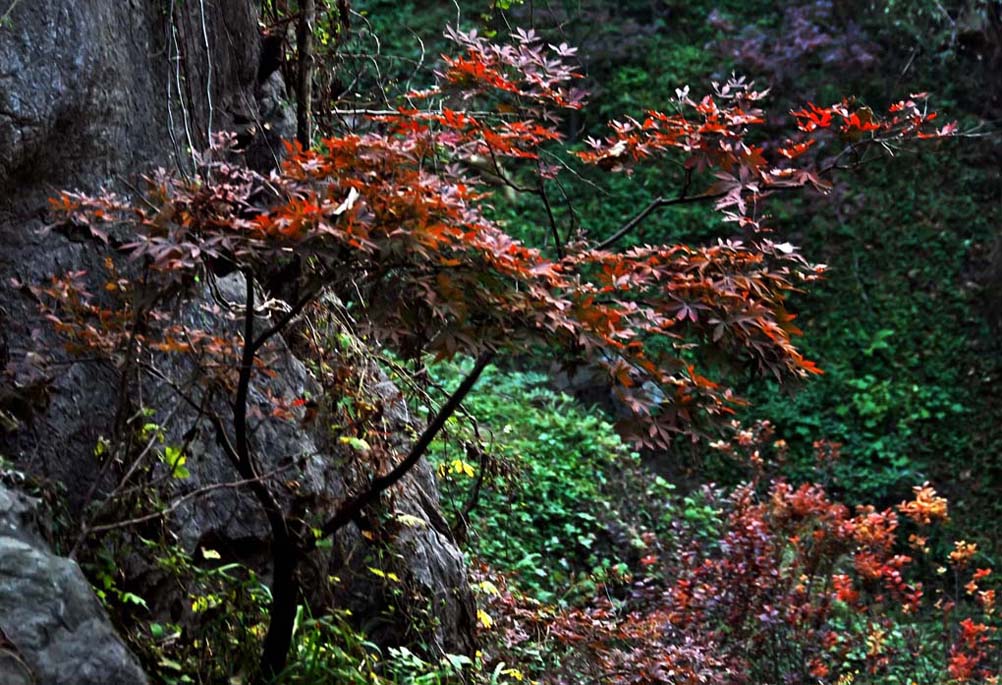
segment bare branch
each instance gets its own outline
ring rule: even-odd
[[[117,522],[95,526],[88,529],[88,533],[92,534],[129,527],[165,517],[187,502],[223,489],[236,489],[251,485],[254,481],[263,482],[292,467],[294,464],[290,463],[263,474],[254,478],[210,484],[192,491],[172,501],[169,506],[156,512]]]
[[[388,473],[373,479],[365,491],[342,504],[334,515],[323,524],[321,538],[328,537],[350,522],[368,505],[375,501],[381,493],[399,481],[414,467],[425,453],[428,447],[463,401],[494,356],[493,352],[488,351],[481,354],[470,371],[425,429],[411,449],[407,457]]]
[[[596,249],[603,250],[608,248],[626,235],[639,225],[651,214],[658,209],[668,206],[694,203],[718,199],[724,196],[723,192],[717,193],[706,193],[692,196],[680,195],[674,198],[657,197],[636,215],[624,224],[611,236],[599,244]]]

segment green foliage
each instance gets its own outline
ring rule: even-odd
[[[405,647],[392,647],[384,650],[369,640],[354,625],[349,611],[341,610],[315,618],[300,606],[296,624],[295,640],[289,666],[276,680],[276,685],[309,685],[326,682],[348,685],[447,685],[464,682],[463,677],[473,663],[472,659],[457,655],[444,655],[438,662],[427,661]]]
[[[899,621],[892,621],[889,628],[879,633],[879,648],[888,652],[906,652],[910,655],[906,664],[895,660],[880,677],[880,683],[907,685],[914,683],[939,683],[943,677],[944,667],[941,641],[943,634],[941,626],[931,623]],[[878,645],[875,640],[870,642],[861,642],[848,651],[839,671],[856,675],[855,682],[868,683],[866,668],[868,647]],[[846,634],[866,634],[868,621],[872,623],[872,618],[861,616],[841,606],[833,620],[833,625]]]
[[[638,460],[599,412],[587,410],[568,396],[549,389],[547,377],[540,373],[508,372],[489,367],[476,392],[465,402],[465,410],[478,421],[486,459],[481,465],[470,464],[462,443],[474,437],[461,417],[454,422],[448,435],[436,443],[430,457],[437,464],[445,503],[455,511],[462,511],[482,468],[489,469],[479,499],[469,516],[470,552],[500,571],[516,573],[521,586],[543,601],[555,601],[593,588],[595,578],[615,574],[619,561],[611,547],[606,521],[623,519],[608,494],[615,476],[636,466]],[[463,367],[443,364],[433,367],[434,377],[444,383],[462,373]]]
[[[117,536],[108,538],[81,563],[99,597],[119,623],[124,635],[156,681],[165,685],[187,685],[227,682],[241,678],[256,667],[267,618],[268,590],[251,568],[235,563],[223,563],[215,550],[202,549],[193,556],[175,545],[148,539]],[[157,595],[170,594],[174,608],[169,615],[153,615],[142,594],[150,588],[125,586],[121,564],[123,558],[148,569],[149,576],[166,581],[156,589]]]
[[[998,396],[990,380],[999,372],[998,358],[990,354],[993,335],[977,314],[981,296],[971,264],[991,243],[995,226],[982,208],[999,195],[990,178],[998,174],[975,165],[976,153],[968,148],[945,155],[917,155],[904,173],[890,175],[878,164],[865,173],[863,184],[840,201],[850,214],[843,222],[831,222],[803,207],[797,220],[802,221],[804,250],[830,265],[829,278],[795,306],[806,313],[804,347],[827,373],[793,393],[781,393],[774,383],[750,384],[745,392],[755,402],[750,414],[775,422],[779,436],[790,441],[793,464],[802,477],[812,468],[811,442],[820,435],[843,443],[846,461],[837,468],[839,485],[853,501],[899,497],[909,484],[934,476],[957,477],[983,461],[982,451],[999,444],[998,417]],[[989,488],[987,471],[968,473],[971,485]]]
[[[204,548],[192,556],[176,546],[141,539],[139,547],[104,547],[85,566],[99,597],[121,622],[126,636],[157,682],[163,685],[195,685],[243,682],[256,671],[259,651],[266,630],[270,593],[252,569],[240,563],[224,563],[218,551]],[[314,617],[302,604],[298,609],[290,664],[274,681],[274,685],[311,685],[324,682],[352,685],[455,685],[472,682],[499,685],[515,682],[509,674],[486,672],[483,662],[461,655],[445,655],[431,660],[404,646],[384,648],[369,640],[350,610],[338,609]],[[180,608],[169,617],[151,615],[144,598],[122,588],[117,560],[125,554],[142,555],[164,577],[177,596],[175,606]],[[402,591],[397,575],[372,566],[368,571],[382,579],[389,594],[399,596]],[[414,614],[402,617],[419,630]]]

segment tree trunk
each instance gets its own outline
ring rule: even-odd
[[[311,146],[312,132],[312,84],[314,60],[313,34],[316,16],[316,9],[315,0],[302,0],[301,9],[297,30],[298,59],[297,94],[297,140],[306,150]]]
[[[299,587],[296,575],[300,553],[291,537],[286,536],[282,539],[273,540],[272,558],[274,567],[271,588],[272,597],[269,614],[269,624],[262,650],[261,665],[261,674],[264,682],[269,682],[283,671],[286,666],[293,636],[299,595]]]

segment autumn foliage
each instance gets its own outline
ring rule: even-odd
[[[927,544],[948,517],[948,503],[928,484],[914,487],[914,498],[880,511],[872,506],[847,507],[818,485],[754,478],[728,494],[708,489],[706,496],[725,514],[718,530],[709,536],[691,523],[676,520],[669,534],[641,531],[641,559],[622,579],[611,579],[587,607],[556,610],[531,602],[497,579],[489,604],[498,633],[498,654],[506,659],[544,632],[561,645],[554,657],[561,665],[545,668],[541,683],[571,683],[584,676],[619,684],[814,682],[818,683],[926,682],[929,672],[938,672],[942,683],[996,683],[998,666],[997,633],[1000,626],[990,568],[972,563],[977,548],[958,540],[952,553],[937,557]],[[766,424],[739,430],[721,445],[738,455],[775,460],[784,449]],[[938,582],[923,582],[933,567]]]
[[[822,372],[793,343],[799,332],[786,305],[789,295],[811,284],[824,273],[772,230],[763,208],[770,196],[795,191],[826,192],[833,174],[861,162],[864,155],[912,140],[949,136],[954,126],[935,127],[923,94],[893,104],[885,116],[850,100],[793,111],[790,131],[778,134],[765,126],[764,93],[737,77],[697,99],[681,89],[665,110],[610,123],[611,134],[582,148],[566,147],[561,111],[585,106],[570,46],[547,46],[533,32],[517,31],[510,45],[496,46],[473,33],[450,32],[461,53],[445,57],[437,87],[404,95],[398,112],[372,114],[359,129],[323,139],[310,150],[291,142],[280,168],[267,176],[240,166],[234,137],[221,136],[193,174],[153,173],[142,198],[64,192],[51,203],[60,220],[110,245],[129,262],[109,257],[102,292],[90,294],[83,272],[60,275],[33,290],[71,352],[100,353],[126,369],[135,360],[182,354],[206,370],[202,381],[234,399],[233,439],[239,450],[249,375],[270,372],[264,343],[299,317],[317,316],[334,301],[347,312],[357,334],[410,360],[527,353],[600,368],[634,418],[623,426],[640,445],[665,448],[679,435],[703,437],[725,426],[741,401],[717,374],[722,361],[793,380]],[[900,550],[901,515],[923,528],[944,517],[945,506],[930,489],[895,510],[847,509],[818,487],[775,482],[750,484],[727,499],[727,528],[712,550],[676,540],[672,549],[653,549],[644,574],[631,588],[626,610],[604,603],[558,616],[549,631],[574,648],[603,683],[744,682],[738,674],[773,667],[777,679],[797,672],[804,682],[841,682],[831,663],[855,659],[869,674],[890,668],[892,648],[884,639],[884,606],[918,612],[924,589],[906,576],[914,560]],[[547,183],[584,165],[624,172],[669,156],[687,171],[684,186],[624,220],[612,236],[563,227],[547,212],[548,246],[529,246],[511,237],[494,217],[490,180],[470,167],[470,159],[487,160],[495,183],[548,200]],[[242,337],[203,330],[176,316],[178,302],[220,275],[238,270],[248,277],[248,304],[254,305],[254,280],[264,283],[282,268],[281,298],[260,330],[248,313]],[[644,245],[617,251],[615,244],[661,206],[711,202],[736,235],[707,245]],[[989,626],[969,619],[952,649],[949,666],[957,679],[980,678]],[[304,397],[273,398],[275,417],[299,419]],[[260,479],[251,450],[232,457],[242,476]],[[326,535],[336,530],[336,514],[319,527]],[[313,544],[292,543],[297,555],[309,554]],[[394,473],[389,458],[374,476]]]
[[[650,112],[645,119],[612,122],[613,135],[573,154],[585,162],[618,171],[671,152],[693,173],[674,202],[712,201],[744,236],[707,246],[661,245],[613,251],[610,236],[567,235],[548,252],[516,242],[490,218],[490,198],[482,179],[461,164],[475,155],[495,161],[498,177],[507,178],[501,159],[525,164],[541,185],[563,168],[542,160],[541,150],[562,140],[558,110],[582,107],[584,93],[572,86],[578,75],[566,62],[575,52],[566,46],[546,48],[533,33],[519,31],[513,45],[495,46],[472,33],[451,32],[466,54],[446,59],[439,86],[409,96],[432,106],[376,116],[367,131],[324,139],[310,151],[291,143],[281,169],[267,178],[226,159],[233,141],[222,138],[195,178],[161,172],[150,178],[146,202],[65,192],[52,203],[56,211],[104,240],[110,227],[126,225],[136,232],[119,249],[176,284],[222,269],[254,269],[292,258],[304,266],[296,285],[304,295],[328,288],[365,306],[359,325],[406,356],[548,349],[564,357],[603,365],[626,405],[645,421],[634,437],[650,445],[666,445],[677,433],[698,433],[707,420],[729,415],[739,400],[681,353],[695,345],[786,379],[820,372],[792,344],[799,332],[784,305],[788,295],[819,277],[824,268],[807,262],[791,244],[774,240],[760,206],[775,192],[803,188],[826,190],[828,177],[870,147],[883,147],[911,138],[950,135],[952,128],[931,129],[922,95],[894,104],[886,119],[848,102],[793,112],[795,131],[775,145],[750,143],[764,119],[758,104],[766,95],[736,78],[697,101],[681,90],[673,113]],[[83,317],[59,317],[62,333],[88,345],[127,327],[118,304],[114,310],[79,312]],[[67,303],[83,295],[58,278],[45,294]],[[150,344],[159,349],[189,351],[167,327]],[[820,141],[834,151],[798,165],[803,153]],[[112,272],[108,290],[126,294],[131,286]],[[624,229],[644,217],[627,219]]]

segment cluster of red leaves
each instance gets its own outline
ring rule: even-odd
[[[423,98],[441,94],[446,91],[458,91],[463,100],[486,94],[508,96],[509,107],[502,107],[501,112],[517,112],[511,106],[511,99],[517,100],[519,104],[531,103],[530,115],[555,123],[559,120],[549,107],[564,109],[581,109],[587,93],[570,85],[581,76],[567,60],[576,54],[577,49],[564,44],[558,46],[550,45],[548,52],[535,31],[516,28],[512,35],[514,44],[498,45],[478,36],[476,30],[464,32],[448,26],[445,35],[466,51],[466,55],[454,57],[442,55],[446,69],[438,74],[443,83],[438,87],[411,95]]]
[[[107,279],[104,284],[105,298],[97,298],[88,291],[85,271],[75,271],[52,277],[46,285],[28,287],[39,302],[44,316],[64,339],[66,350],[73,354],[97,353],[122,364],[131,342],[138,346],[165,353],[181,353],[197,357],[228,360],[227,367],[239,357],[239,347],[231,337],[212,333],[171,321],[168,313],[154,309],[146,313],[152,326],[138,326],[133,305],[135,284],[121,275],[113,261],[107,257],[105,264]],[[206,305],[206,309],[220,313],[219,308]]]
[[[987,651],[990,647],[990,635],[998,630],[980,622],[976,622],[970,618],[966,618],[959,622],[960,633],[950,651],[948,670],[950,677],[959,682],[968,682],[990,677],[986,668],[989,655]]]
[[[463,57],[442,56],[446,68],[437,74],[441,82],[433,88],[408,94],[411,101],[435,99],[442,101],[441,109],[400,108],[397,114],[373,117],[375,121],[388,124],[390,134],[424,138],[433,130],[434,151],[444,147],[452,161],[479,157],[490,160],[498,174],[502,173],[498,163],[500,158],[539,159],[539,146],[564,138],[558,129],[560,119],[556,110],[581,109],[587,92],[572,85],[581,76],[568,61],[577,51],[565,44],[544,46],[535,32],[516,29],[513,44],[496,45],[477,35],[476,29],[466,33],[449,27],[445,34],[467,52]],[[478,112],[458,110],[447,105],[448,101],[466,103],[475,98],[482,100],[483,109]],[[557,170],[541,163],[540,171],[551,177]]]
[[[848,507],[832,499],[821,485],[795,486],[779,479],[761,488],[752,483],[738,488],[721,504],[727,519],[716,536],[688,534],[679,528],[677,541],[661,540],[651,533],[641,536],[648,547],[631,586],[602,593],[589,607],[564,611],[549,623],[548,630],[564,644],[577,674],[585,673],[607,683],[651,684],[655,683],[878,682],[891,676],[903,678],[918,660],[939,659],[943,682],[995,683],[994,637],[1000,622],[995,611],[995,590],[986,586],[990,569],[967,570],[978,550],[962,540],[949,557],[957,588],[968,577],[963,597],[948,587],[926,594],[922,583],[909,579],[932,559],[913,560],[902,543],[902,527],[925,533],[929,526],[947,518],[947,502],[927,484],[914,488],[914,498],[881,512],[871,506]],[[772,433],[767,425],[737,432],[728,450],[736,454],[765,452]],[[940,613],[945,629],[935,644],[911,622],[935,620]],[[924,536],[908,535],[911,546],[928,555]],[[546,682],[565,682],[556,674]]]
[[[799,334],[783,304],[789,293],[818,278],[824,269],[807,263],[790,244],[768,240],[747,206],[777,187],[823,186],[820,170],[776,168],[766,163],[761,149],[746,142],[748,128],[762,122],[762,113],[752,105],[764,96],[737,79],[696,103],[682,93],[679,115],[652,112],[644,123],[613,124],[617,135],[581,156],[587,161],[618,166],[673,148],[683,151],[688,169],[716,171],[718,179],[704,195],[744,227],[747,237],[706,246],[660,245],[613,252],[585,239],[565,246],[555,258],[512,239],[486,212],[487,193],[481,181],[466,176],[462,162],[474,156],[532,161],[539,185],[557,171],[538,162],[540,147],[560,140],[556,108],[580,108],[584,94],[569,86],[578,75],[566,61],[574,51],[564,45],[544,47],[534,33],[517,31],[513,45],[495,46],[472,33],[450,33],[466,55],[446,59],[439,87],[415,95],[443,106],[375,117],[368,132],[326,138],[316,150],[290,145],[282,167],[267,178],[227,161],[233,139],[222,139],[193,178],[160,172],[149,178],[148,196],[134,203],[109,194],[92,197],[68,192],[53,200],[53,210],[102,239],[122,225],[131,233],[120,249],[148,265],[159,280],[157,302],[219,269],[252,272],[296,259],[302,267],[302,291],[330,290],[360,307],[359,326],[409,357],[429,352],[441,357],[493,351],[554,351],[566,359],[585,360],[606,368],[622,399],[640,419],[626,427],[638,442],[661,447],[680,433],[700,434],[704,425],[732,413],[739,400],[725,387],[699,372],[686,352],[696,346],[787,379],[820,371],[795,348],[791,338]],[[69,310],[59,318],[64,333],[105,351],[122,342],[100,336],[107,326]],[[866,132],[870,142],[886,142],[919,132],[928,115],[916,122],[917,105],[909,100],[894,119]],[[455,111],[444,106],[445,98],[477,99],[485,114]],[[46,292],[59,302],[85,301],[84,292]],[[837,106],[830,110],[850,124],[860,116]],[[69,329],[93,326],[87,335]],[[189,352],[182,343],[167,351]]]
[[[754,90],[753,85],[742,78],[715,85],[715,93],[696,101],[690,98],[688,88],[677,91],[677,114],[649,111],[643,121],[631,118],[610,123],[614,134],[602,140],[588,139],[590,150],[580,153],[582,161],[616,171],[629,170],[639,162],[661,156],[670,151],[680,151],[685,155],[684,166],[693,171],[714,170],[715,181],[700,192],[699,196],[715,199],[717,208],[737,212],[735,218],[747,217],[753,204],[774,191],[808,187],[824,192],[830,187],[826,175],[841,164],[845,157],[862,153],[863,148],[871,146],[889,146],[904,140],[946,137],[957,132],[956,122],[934,130],[930,125],[937,115],[925,108],[926,94],[919,94],[890,106],[888,117],[879,117],[869,108],[857,106],[850,99],[824,108],[812,104],[791,113],[799,133],[780,144],[770,146],[748,142],[756,127],[761,128],[766,122],[765,112],[756,105],[768,92]],[[829,142],[839,146],[823,164],[811,163],[797,167],[793,163],[815,145]],[[775,153],[771,161],[766,151],[769,146]]]
[[[155,354],[181,355],[197,364],[204,375],[204,383],[215,382],[228,389],[234,388],[243,341],[240,336],[216,329],[207,330],[189,321],[181,321],[169,307],[158,306],[164,293],[150,290],[141,282],[135,282],[125,277],[109,256],[104,262],[105,278],[101,294],[95,295],[89,291],[89,284],[94,282],[85,271],[75,271],[52,277],[44,285],[25,285],[37,300],[42,313],[63,340],[64,350],[76,357],[91,357],[109,362],[119,369],[127,368],[138,359],[151,360]],[[194,317],[220,320],[233,317],[233,313],[215,302],[200,305],[201,311]],[[254,359],[255,368],[273,377],[269,355],[263,354]]]
[[[133,317],[129,308],[104,308],[96,304],[84,281],[85,271],[72,271],[59,276],[52,276],[47,284],[40,286],[29,286],[40,300],[42,313],[60,335],[64,337],[67,350],[75,354],[90,352],[109,355],[115,355],[125,348]],[[126,282],[116,286],[127,292],[131,284]],[[55,308],[52,303],[59,303]]]
[[[441,357],[491,350],[557,349],[570,358],[588,358],[607,367],[625,402],[647,421],[638,436],[653,444],[664,444],[681,431],[695,431],[703,418],[728,414],[736,401],[730,392],[683,361],[681,350],[697,341],[784,377],[818,371],[795,349],[790,337],[798,333],[782,304],[788,293],[819,276],[820,268],[809,265],[788,245],[761,238],[749,242],[723,241],[702,248],[679,245],[637,248],[620,254],[577,243],[559,260],[515,241],[483,214],[484,190],[463,176],[457,165],[435,165],[430,159],[460,160],[473,153],[526,157],[559,134],[532,119],[505,120],[500,127],[485,127],[470,115],[447,111],[379,117],[389,130],[326,139],[316,151],[291,146],[280,171],[266,179],[236,165],[207,158],[198,178],[180,178],[161,172],[149,179],[150,192],[144,202],[131,204],[111,195],[92,197],[64,192],[52,205],[67,218],[90,227],[125,224],[134,232],[122,248],[173,284],[187,282],[224,264],[247,269],[295,256],[310,267],[312,280],[364,305],[368,331],[408,355],[429,351]],[[517,70],[532,86],[519,85],[516,94],[539,110],[569,98],[559,87],[572,73],[543,55],[531,35],[525,33],[516,47],[489,49],[479,38],[459,37],[488,74],[503,66]],[[674,352],[650,353],[651,339],[675,341]],[[47,293],[63,303],[83,293]],[[484,83],[505,92],[516,92],[490,77]],[[108,337],[97,346],[112,347],[120,343]],[[64,327],[73,325],[74,315],[62,317]]]

